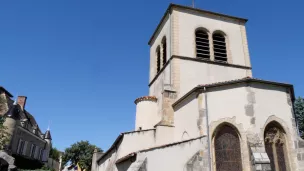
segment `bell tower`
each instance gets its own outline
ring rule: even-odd
[[[170,4],[148,43],[150,48],[149,96],[157,97],[157,114],[162,116],[159,124],[173,124],[174,119],[172,105],[178,98],[184,95],[198,85],[209,84],[248,77],[252,77],[252,73],[245,26],[247,19],[227,15],[190,7],[173,4]]]

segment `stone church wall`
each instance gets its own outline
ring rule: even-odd
[[[288,160],[291,170],[298,170],[297,161],[302,158],[303,149],[297,149],[301,152],[296,152],[294,141],[297,141],[297,136],[290,97],[289,90],[284,87],[275,86],[266,84],[254,83],[244,83],[236,85],[231,85],[207,89],[208,115],[209,116],[210,132],[211,139],[218,126],[224,123],[229,124],[236,128],[240,135],[243,144],[241,145],[243,162],[244,168],[251,168],[250,158],[251,154],[250,153],[248,137],[253,136],[263,145],[264,139],[264,130],[268,123],[274,121],[280,124],[286,133],[287,140]],[[207,134],[206,125],[206,108],[205,103],[206,101],[204,92],[200,93],[202,94],[194,93],[178,105],[175,108],[175,139],[178,139],[186,133],[189,138],[192,138],[199,135],[201,132],[205,135]]]

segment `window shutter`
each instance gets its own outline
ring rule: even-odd
[[[26,141],[24,142],[23,155],[26,155],[26,153],[28,142]]]

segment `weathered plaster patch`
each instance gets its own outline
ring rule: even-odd
[[[253,104],[248,104],[246,105],[245,106],[245,112],[247,116],[252,116],[250,117],[254,116],[254,108]]]
[[[199,112],[199,116],[197,120],[197,126],[201,136],[203,133],[204,123],[203,122],[203,118],[205,115],[205,111],[206,113],[205,109],[200,109]]]
[[[250,121],[252,123],[250,124],[255,124],[256,118],[254,117],[252,117]]]
[[[254,109],[254,105],[256,102],[255,94],[252,90],[250,86],[250,84],[248,84],[246,88],[247,94],[247,100],[248,104],[246,104],[244,108],[245,108],[245,114],[250,117],[251,117],[250,123],[253,125],[255,125]]]
[[[247,98],[248,103],[255,104],[256,103],[255,94],[251,89],[252,88],[247,86],[246,89],[247,93],[248,91]]]

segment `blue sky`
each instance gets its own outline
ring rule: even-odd
[[[134,101],[137,97],[148,94],[149,47],[147,43],[149,39],[170,2],[186,5],[191,5],[191,0],[155,0],[151,1],[135,0],[130,1],[122,0],[111,1],[89,0],[51,0],[47,1],[29,0],[18,0],[13,1],[0,1],[0,84],[13,94],[28,96],[26,109],[35,116],[42,130],[45,131],[50,120],[54,146],[62,150],[77,141],[87,140],[106,150],[121,132],[134,130],[135,106]],[[196,6],[203,9],[248,18],[247,31],[254,77],[294,84],[296,96],[304,96],[304,88],[303,70],[304,56],[302,51],[304,46],[303,22],[304,10],[303,11],[304,2],[293,0],[289,1],[259,0],[252,1],[236,0],[196,0]]]

